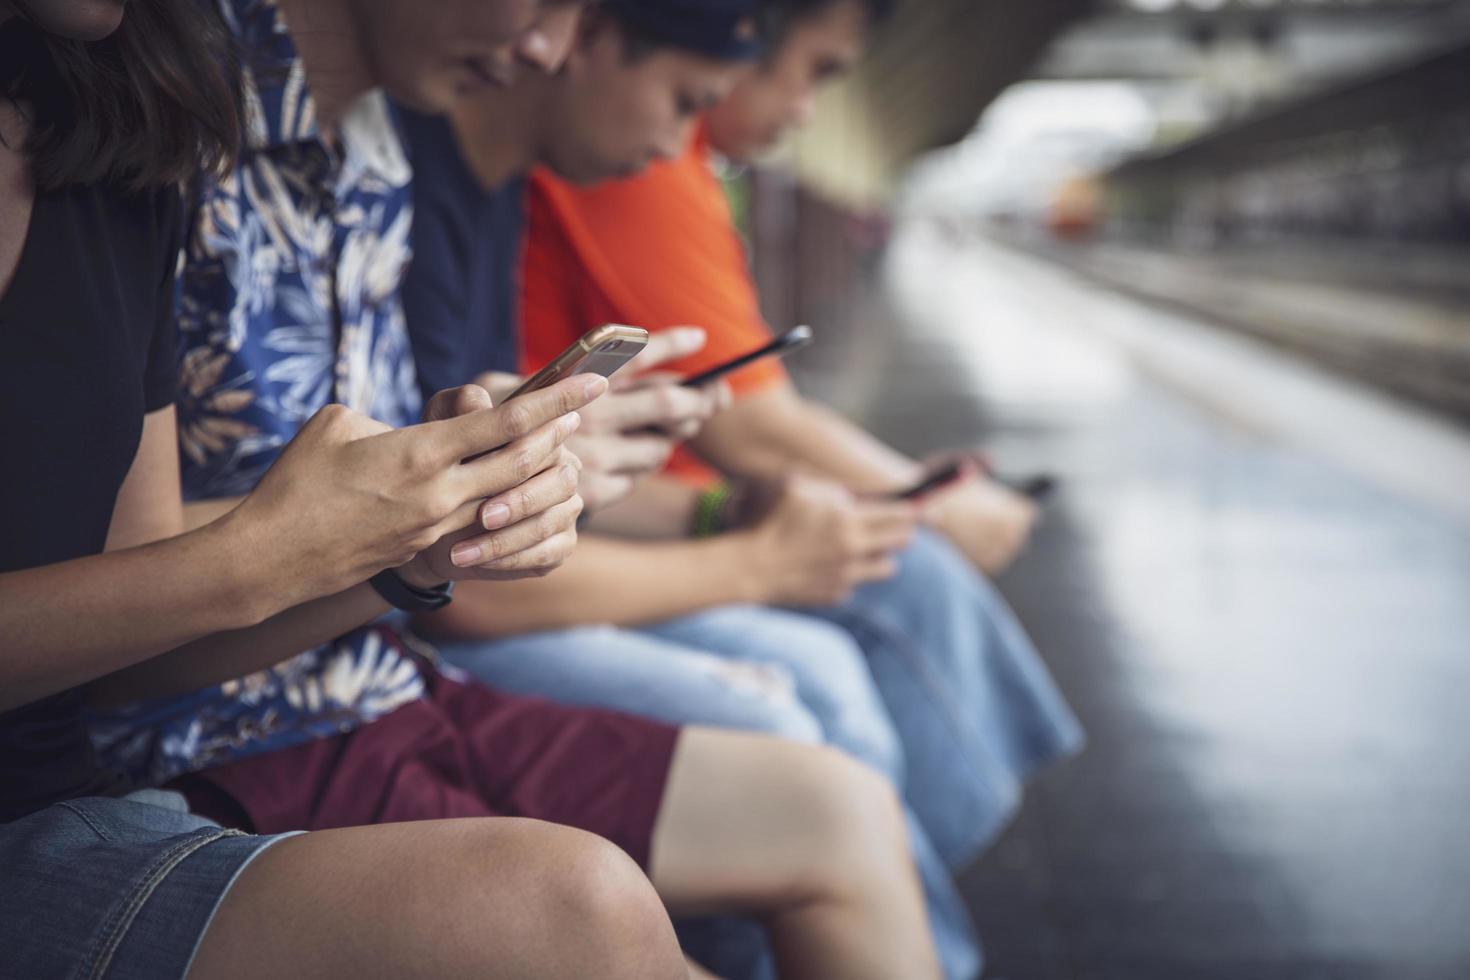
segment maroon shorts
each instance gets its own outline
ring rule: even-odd
[[[428,671],[429,695],[355,731],[182,777],[171,786],[187,795],[193,811],[228,826],[263,834],[434,819],[493,816],[527,817],[583,829],[615,842],[647,869],[652,835],[679,732],[675,727],[611,711],[571,707],[539,699],[505,695],[477,683],[459,683]]]

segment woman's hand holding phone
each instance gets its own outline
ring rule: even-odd
[[[858,586],[892,577],[897,572],[896,555],[910,543],[919,521],[918,508],[910,502],[860,497],[835,482],[808,477],[796,477],[744,487],[741,516],[748,528],[740,532],[749,547],[750,562],[747,570],[758,585],[756,598],[767,603],[804,606],[829,606],[845,601]]]
[[[273,564],[267,579],[283,589],[276,602],[278,609],[341,591],[366,580],[384,568],[406,566],[401,574],[415,585],[431,585],[450,579],[538,574],[557,564],[558,544],[537,552],[538,546],[559,537],[576,490],[565,490],[567,457],[561,447],[580,422],[577,413],[606,392],[605,378],[579,376],[494,409],[485,406],[489,396],[464,389],[436,398],[439,415],[423,424],[395,430],[338,404],[321,409],[301,430],[251,494],[223,520],[238,531],[243,561],[262,557]],[[482,550],[476,561],[456,562],[453,549],[466,541]]]
[[[539,576],[555,570],[573,553],[577,540],[577,522],[584,505],[578,491],[581,463],[564,442],[581,426],[581,413],[564,416],[561,425],[554,421],[550,442],[525,440],[507,445],[502,451],[521,458],[517,464],[536,473],[506,492],[483,502],[473,523],[443,537],[400,569],[400,574],[413,584],[430,585],[448,580],[503,580]],[[491,398],[483,388],[472,385],[437,393],[425,412],[428,421],[448,420],[491,408]]]

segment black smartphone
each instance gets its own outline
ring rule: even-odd
[[[1026,496],[1038,503],[1043,503],[1054,494],[1057,488],[1057,478],[1047,474],[1042,474],[1027,478],[1020,478],[1002,479],[1001,482],[1013,490]]]
[[[917,484],[909,489],[897,492],[891,495],[892,500],[919,501],[940,490],[968,476],[973,468],[962,461],[954,461],[932,472]]]
[[[810,326],[801,325],[792,329],[761,348],[735,358],[725,363],[683,380],[681,384],[686,387],[697,387],[710,383],[765,357],[776,356],[784,356],[809,344],[815,338]]]

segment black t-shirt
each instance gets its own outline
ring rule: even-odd
[[[442,117],[426,116],[398,106],[398,116],[414,171],[414,218],[411,234],[413,260],[402,291],[417,376],[426,402],[437,391],[466,384],[483,371],[518,371],[519,348],[516,318],[519,266],[525,227],[524,181],[518,178],[487,192],[463,161],[450,124]]]
[[[0,297],[0,506],[0,571],[20,570],[101,553],[104,548],[116,497],[139,447],[144,415],[172,404],[177,379],[173,284],[180,244],[181,200],[174,189],[136,195],[108,188],[77,188],[36,195],[28,234],[10,286]],[[59,799],[102,790],[106,784],[81,722],[81,695],[73,690],[0,715],[0,821],[9,820]]]

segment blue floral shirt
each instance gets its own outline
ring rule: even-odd
[[[322,139],[301,62],[274,0],[218,0],[247,62],[248,145],[231,174],[203,186],[194,207],[179,284],[180,384],[178,410],[184,495],[191,500],[237,497],[250,491],[301,426],[322,406],[337,401],[395,427],[417,422],[421,409],[399,292],[410,257],[411,175],[383,96],[372,92],[350,108],[334,144]],[[105,761],[145,784],[351,730],[423,695],[421,672],[395,631],[378,623],[262,672],[180,698],[133,705],[93,718],[94,737]]]

